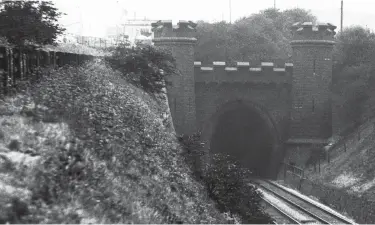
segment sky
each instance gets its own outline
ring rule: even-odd
[[[135,17],[138,19],[146,18],[156,20],[171,20],[176,23],[180,20],[190,20],[195,21],[200,20],[211,21],[230,20],[229,5],[229,0],[126,0],[52,0],[60,11],[67,14],[60,19],[61,24],[67,28],[66,32],[86,36],[105,37],[108,28],[118,25],[124,22],[127,18],[132,19]],[[316,16],[320,22],[329,22],[339,27],[340,25],[340,14],[341,0],[275,0],[277,8],[283,10],[297,7],[309,10]],[[344,0],[344,27],[355,25],[360,25],[375,30],[375,13],[372,12],[375,7],[375,0]],[[264,9],[274,6],[274,0],[231,0],[232,16],[232,22],[241,17],[250,15]]]

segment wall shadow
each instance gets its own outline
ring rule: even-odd
[[[213,154],[218,153],[227,154],[235,157],[242,166],[251,170],[254,176],[254,177],[269,178],[273,176],[272,165],[273,152],[276,144],[271,128],[269,125],[256,110],[253,110],[245,105],[240,105],[235,108],[222,113],[217,119],[217,123],[211,137],[210,144],[210,150]]]

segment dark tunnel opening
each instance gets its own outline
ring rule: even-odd
[[[211,153],[220,153],[230,155],[236,159],[244,167],[249,169],[252,173],[253,177],[264,178],[268,178],[271,176],[270,165],[274,144],[274,140],[270,128],[267,123],[259,114],[259,113],[244,106],[242,106],[230,111],[228,111],[219,116],[217,124],[212,136],[211,143]]]

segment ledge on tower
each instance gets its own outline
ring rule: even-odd
[[[320,23],[306,22],[300,23],[302,22],[298,22],[294,24],[293,24],[291,29],[294,35],[293,36],[293,40],[325,40],[330,41],[334,40],[334,35],[336,34],[335,29],[338,28],[330,23]]]
[[[197,25],[197,24],[191,21],[180,20],[177,24],[178,25],[173,25],[171,20],[160,20],[156,22],[151,24],[152,28],[152,30],[154,33],[154,38],[159,38],[184,37],[193,38],[195,34],[195,29]]]

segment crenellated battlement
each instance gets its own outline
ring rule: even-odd
[[[336,34],[335,30],[337,27],[329,23],[322,23],[314,24],[311,22],[305,22],[303,23],[299,22],[294,24],[293,24],[292,28],[293,36],[292,45],[305,44],[314,44],[333,45],[334,43],[334,35]]]
[[[154,33],[154,42],[177,42],[175,41],[182,42],[194,43],[196,42],[195,33],[195,29],[197,25],[198,24],[191,22],[193,21],[187,21],[181,20],[175,25],[173,25],[171,20],[160,20],[156,22],[151,24],[152,26],[152,30]]]
[[[195,82],[202,82],[206,83],[215,82],[221,83],[222,82],[250,82],[273,83],[290,83],[293,70],[293,63],[286,63],[283,68],[276,68],[272,62],[262,62],[260,66],[256,67],[251,66],[250,62],[236,62],[236,66],[227,66],[225,62],[214,62],[209,65],[204,65],[200,62],[194,62]]]

